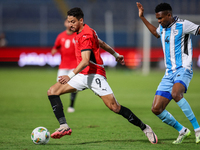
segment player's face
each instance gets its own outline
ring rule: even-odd
[[[172,22],[172,17],[171,13],[165,11],[161,11],[161,12],[156,13],[156,18],[158,19],[158,23],[162,25],[161,26],[164,28],[167,28]]]
[[[67,30],[71,31],[70,27],[70,23],[69,25],[67,18],[64,23],[64,24],[67,29]]]
[[[83,24],[83,19],[82,18],[78,20],[77,18],[72,16],[68,16],[68,20],[67,18],[68,21],[70,30],[74,31],[75,32],[79,32],[80,29],[82,24]]]

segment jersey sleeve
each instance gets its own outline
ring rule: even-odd
[[[156,30],[157,33],[160,37],[160,24]]]
[[[60,40],[60,38],[61,40],[60,35],[58,35],[55,41],[53,48],[58,50],[61,46],[61,44]]]
[[[189,34],[198,35],[198,33],[200,26],[194,23],[187,20],[184,20],[184,32],[185,34]]]

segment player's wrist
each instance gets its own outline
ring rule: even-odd
[[[114,54],[112,54],[115,58],[119,57],[119,55],[116,51]]]
[[[73,71],[68,74],[68,75],[70,79],[74,77],[75,75],[75,73]]]

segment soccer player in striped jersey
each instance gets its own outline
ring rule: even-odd
[[[153,131],[150,126],[143,123],[131,110],[126,107],[119,104],[116,99],[112,90],[107,81],[106,77],[106,73],[103,65],[103,61],[100,55],[100,47],[114,56],[118,62],[124,65],[124,57],[115,52],[111,47],[101,40],[98,37],[95,31],[83,22],[84,14],[80,8],[75,7],[68,11],[68,21],[70,25],[71,30],[77,33],[75,40],[75,49],[78,65],[72,72],[67,75],[61,76],[58,82],[49,88],[48,93],[48,97],[52,106],[55,115],[57,119],[60,124],[60,126],[55,132],[51,134],[51,137],[55,139],[61,138],[61,137],[66,135],[70,135],[72,131],[67,124],[65,116],[63,112],[62,103],[60,97],[61,94],[69,93],[79,91],[86,89],[90,89],[91,90],[102,99],[106,106],[112,111],[122,116],[126,119],[132,124],[140,128],[144,132],[148,139],[152,144],[156,144],[158,140],[156,135]]]
[[[164,60],[166,68],[166,71],[157,89],[154,99],[152,107],[152,112],[165,123],[175,128],[179,133],[178,138],[172,144],[180,144],[186,138],[191,135],[191,131],[178,122],[166,109],[167,106],[172,99],[175,101],[182,110],[193,126],[195,133],[196,139],[196,143],[200,143],[200,128],[195,116],[189,104],[183,95],[187,90],[190,82],[193,76],[192,63],[192,46],[191,35],[200,35],[200,26],[193,23],[187,20],[180,19],[179,17],[173,17],[172,12],[171,6],[167,3],[162,3],[156,6],[155,10],[155,14],[159,24],[158,28],[155,27],[147,21],[143,14],[144,10],[143,6],[138,2],[136,2],[139,12],[139,16],[143,22],[150,31],[154,36],[161,39],[164,55]]]

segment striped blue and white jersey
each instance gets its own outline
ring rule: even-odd
[[[177,17],[174,17],[175,21],[170,25],[166,28],[163,28],[160,24],[156,31],[160,36],[164,54],[164,58],[166,69],[166,74],[172,73],[176,71],[178,68],[182,67],[188,69],[192,72],[192,56],[193,50],[192,45],[191,34],[196,35],[198,34],[198,29],[199,31],[200,26],[191,22],[187,20],[183,20]]]

